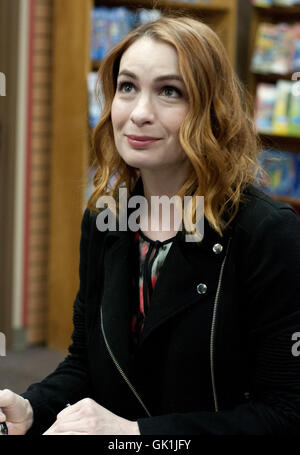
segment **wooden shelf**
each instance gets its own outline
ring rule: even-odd
[[[257,83],[260,82],[265,82],[276,83],[276,81],[280,79],[284,80],[288,80],[291,81],[292,79],[292,75],[293,73],[284,74],[266,73],[252,72],[253,77],[255,77]]]
[[[253,54],[255,47],[256,36],[259,25],[263,22],[278,24],[283,22],[291,24],[300,20],[300,5],[289,7],[273,6],[275,7],[263,7],[253,5],[252,12],[252,21],[248,60],[248,68],[250,68]],[[300,137],[292,136],[285,136],[273,134],[260,133],[260,137],[264,148],[270,149],[276,149],[282,151],[288,151],[294,153],[300,153]],[[261,82],[270,83],[276,83],[279,79],[288,80],[292,80],[292,74],[278,74],[253,72],[249,71],[248,88],[254,99],[256,98],[256,90],[257,84]],[[300,207],[300,199],[294,198],[287,196],[270,195],[273,199],[280,200],[298,208]]]
[[[300,137],[288,136],[284,136],[260,133],[260,137],[264,146],[269,148],[273,148],[281,150],[286,150],[295,153],[300,153]]]
[[[279,17],[280,18],[288,16],[289,21],[295,21],[300,18],[300,5],[290,6],[291,7],[285,6],[274,6],[268,7],[258,6],[254,5],[253,7],[256,12],[261,15],[270,17],[271,16]]]
[[[275,23],[300,21],[300,5],[292,7],[265,7],[253,5],[252,14],[252,23],[249,49],[248,66],[250,69],[253,54],[255,49],[256,34],[259,27],[262,22],[273,22]],[[283,136],[272,134],[267,134],[261,133],[260,136],[264,145],[267,147],[299,153],[300,151],[300,137],[294,136]],[[279,79],[292,81],[292,73],[285,74],[263,73],[249,71],[248,87],[254,101],[256,97],[256,90],[257,84],[262,82],[275,84]]]
[[[200,1],[193,3],[162,0],[103,0],[95,0],[95,6],[108,6],[112,7],[119,6],[123,6],[134,9],[139,8],[152,8],[165,10],[170,9],[174,11],[179,10],[187,10],[190,12],[194,12],[201,13],[202,11],[209,14],[210,13],[214,14],[219,12],[223,13],[231,9],[235,1],[227,0],[226,2],[223,0],[212,0],[208,3],[205,1]]]

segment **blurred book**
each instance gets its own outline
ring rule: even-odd
[[[267,7],[272,5],[273,3],[273,1],[271,0],[252,0],[252,4],[258,6],[263,6]]]
[[[115,44],[116,44],[126,35],[131,31],[134,25],[135,15],[132,11],[124,7],[109,8],[100,6],[102,7],[94,7],[91,14],[92,16],[91,45],[91,60],[101,60]]]
[[[268,73],[271,72],[272,65],[275,58],[276,46],[276,42],[278,38],[276,25],[267,23],[261,23],[257,31],[255,43],[255,49],[252,57],[251,66],[251,71],[256,72]]]
[[[91,32],[91,60],[100,60],[104,58],[106,54],[132,30],[141,24],[153,21],[157,19],[161,16],[161,11],[156,9],[150,10],[141,8],[135,11],[125,7],[106,7],[101,6],[92,8],[91,19],[92,23]]]
[[[255,113],[255,123],[258,131],[265,134],[271,134],[285,136],[293,136],[300,137],[300,81],[296,81],[278,80],[276,84],[259,83],[257,86]]]
[[[96,72],[90,72],[87,77],[88,97],[88,102],[89,124],[92,129],[96,126],[100,118],[103,100],[101,103],[101,92],[97,93],[100,98],[98,101],[97,95],[96,88],[98,73]]]
[[[300,4],[300,0],[252,0],[252,4],[258,6],[268,7],[273,6],[294,6]]]
[[[293,72],[299,70],[300,70],[300,24],[298,23],[297,22],[294,26],[294,53],[292,63],[292,70]]]
[[[285,151],[271,150],[263,150],[259,157],[259,161],[266,174],[261,183],[257,183],[255,184],[266,193],[282,196],[295,197],[300,197],[300,191],[298,196],[297,195],[299,184],[297,173],[298,173],[299,159],[299,155]]]
[[[276,100],[276,86],[273,84],[261,83],[257,85],[256,102],[256,106],[255,119],[257,130],[263,133],[269,134],[273,134],[273,116],[274,108]]]
[[[296,82],[291,82],[291,90],[289,103],[288,116],[289,117],[288,134],[291,136],[295,136],[300,137],[300,81]]]
[[[283,80],[278,80],[276,86],[276,99],[274,107],[273,124],[273,130],[274,134],[283,135],[288,135],[289,131],[289,105],[291,93],[291,86],[292,82]]]
[[[151,10],[147,9],[139,9],[137,12],[137,25],[139,25],[150,22],[154,21],[160,18],[162,15],[161,11],[156,9]]]
[[[296,175],[295,184],[293,192],[293,197],[298,198],[300,199],[300,155],[299,153],[296,157]]]
[[[263,22],[258,27],[255,40],[255,47],[251,62],[251,71],[258,73],[288,74],[294,71],[300,67],[300,23],[290,24],[283,23],[273,24]]]
[[[300,0],[273,0],[273,5],[276,6],[293,6],[299,4],[300,4]]]
[[[294,55],[294,28],[287,24],[282,23],[277,25],[276,28],[277,37],[276,42],[276,46],[274,54],[274,59],[271,68],[271,72],[278,74],[286,74],[291,72],[293,59]]]

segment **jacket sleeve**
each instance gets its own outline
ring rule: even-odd
[[[72,335],[72,343],[69,349],[69,355],[58,366],[56,370],[39,383],[32,384],[22,396],[30,401],[34,413],[34,423],[27,433],[27,435],[40,434],[50,427],[56,419],[56,415],[65,407],[67,403],[73,403],[83,398],[88,396],[89,382],[87,371],[87,359],[86,348],[84,299],[86,282],[87,260],[87,254],[89,239],[89,212],[87,208],[82,218],[81,229],[80,252],[80,264],[79,269],[80,283],[80,287],[74,302],[73,313],[73,321],[74,327]]]
[[[239,265],[243,279],[242,286],[247,297],[241,304],[245,315],[245,333],[247,337],[248,353],[251,373],[250,384],[250,400],[231,409],[221,410],[217,412],[199,412],[165,415],[139,419],[138,423],[141,434],[170,434],[229,435],[300,435],[300,343],[296,341],[300,339],[300,221],[291,209],[282,208],[262,218],[262,222],[253,228],[253,232],[244,233],[244,238],[240,245],[243,250]]]

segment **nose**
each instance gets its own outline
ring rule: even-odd
[[[141,94],[137,99],[130,116],[131,121],[137,125],[137,126],[141,126],[148,123],[150,124],[153,123],[155,116],[154,112],[154,108],[152,104],[151,97],[147,95],[143,95]]]

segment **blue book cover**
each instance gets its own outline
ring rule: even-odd
[[[297,157],[292,153],[284,151],[272,150],[264,150],[261,154],[259,158],[260,163],[266,174],[261,184],[257,184],[262,190],[269,194],[294,197],[295,193],[296,175],[296,161]]]
[[[127,8],[123,7],[110,8],[104,7],[96,7],[92,9],[91,18],[92,22],[91,41],[91,60],[102,60],[111,48],[115,45],[126,35],[131,31],[134,26],[135,14]]]
[[[257,85],[256,100],[255,121],[257,130],[264,133],[273,133],[273,118],[274,108],[276,100],[276,87],[274,84],[260,83]]]
[[[107,50],[106,45],[107,47],[106,38],[106,32],[107,22],[109,14],[108,8],[102,7],[96,7],[92,9],[91,16],[92,23],[91,38],[91,60],[101,60],[105,55]]]
[[[293,191],[292,196],[299,199],[300,201],[300,154],[298,154],[295,156],[296,166],[296,174],[295,183]]]

